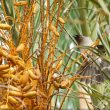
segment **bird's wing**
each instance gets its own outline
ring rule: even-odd
[[[105,73],[109,78],[110,70],[110,63],[106,61],[101,59],[101,61],[98,68],[97,64],[93,63],[95,62],[89,61],[85,62],[77,72],[77,74],[81,75],[82,76],[92,76],[89,78],[83,78],[79,80],[86,83],[93,83],[91,84],[95,83],[99,83],[105,81],[103,80],[108,78],[106,76],[105,78]]]

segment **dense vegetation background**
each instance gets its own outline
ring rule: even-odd
[[[0,45],[1,43],[0,52],[0,110],[84,110],[92,110],[90,109],[99,110],[109,110],[110,106],[110,87],[109,83],[110,79],[109,76],[103,83],[90,84],[86,84],[79,81],[81,77],[76,74],[82,64],[83,65],[85,63],[85,59],[83,59],[83,55],[79,52],[79,47],[76,43],[74,36],[78,34],[88,36],[92,39],[94,43],[94,47],[81,47],[80,48],[84,48],[83,54],[88,52],[93,53],[110,63],[110,0],[22,0],[1,0],[0,5]],[[99,44],[103,45],[105,49],[105,54],[94,48]],[[83,76],[81,78],[88,78]],[[96,65],[100,68],[98,64]],[[96,63],[98,62],[92,61]]]

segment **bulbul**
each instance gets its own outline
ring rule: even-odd
[[[104,81],[106,79],[104,74],[106,74],[106,77],[108,77],[110,72],[110,62],[108,62],[95,54],[91,52],[88,54],[90,55],[86,54],[83,56],[86,58],[86,62],[83,63],[83,64],[77,72],[79,75],[84,76],[92,76],[89,78],[83,78],[80,80],[86,83],[93,83],[91,84],[96,83],[100,83]],[[78,35],[74,36],[74,37],[78,45],[83,47],[84,46],[90,46],[94,43],[90,37],[88,37],[81,35]],[[94,47],[99,50],[99,53],[100,51],[102,55],[105,51],[104,46],[102,45],[97,45],[99,46]],[[84,49],[80,49],[80,50],[82,53]]]

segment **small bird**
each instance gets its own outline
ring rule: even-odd
[[[83,63],[83,64],[77,72],[77,74],[81,75],[82,76],[92,76],[89,78],[81,78],[80,82],[81,81],[82,81],[88,84],[88,83],[92,83],[92,84],[96,83],[100,83],[104,81],[105,80],[108,75],[109,77],[110,69],[110,62],[108,62],[95,54],[91,52],[89,53],[87,53],[83,56],[86,58],[86,62]],[[81,35],[78,35],[74,36],[74,37],[79,47],[80,46],[90,46],[94,43],[90,37],[88,37]],[[98,45],[95,47],[101,54],[105,53],[105,50],[103,45]],[[84,50],[80,48],[81,54],[83,51]],[[106,73],[106,78],[105,76]]]

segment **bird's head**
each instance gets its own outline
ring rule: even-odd
[[[75,35],[74,37],[78,45],[83,46],[90,46],[94,43],[93,42],[90,37],[88,37],[81,35]]]

